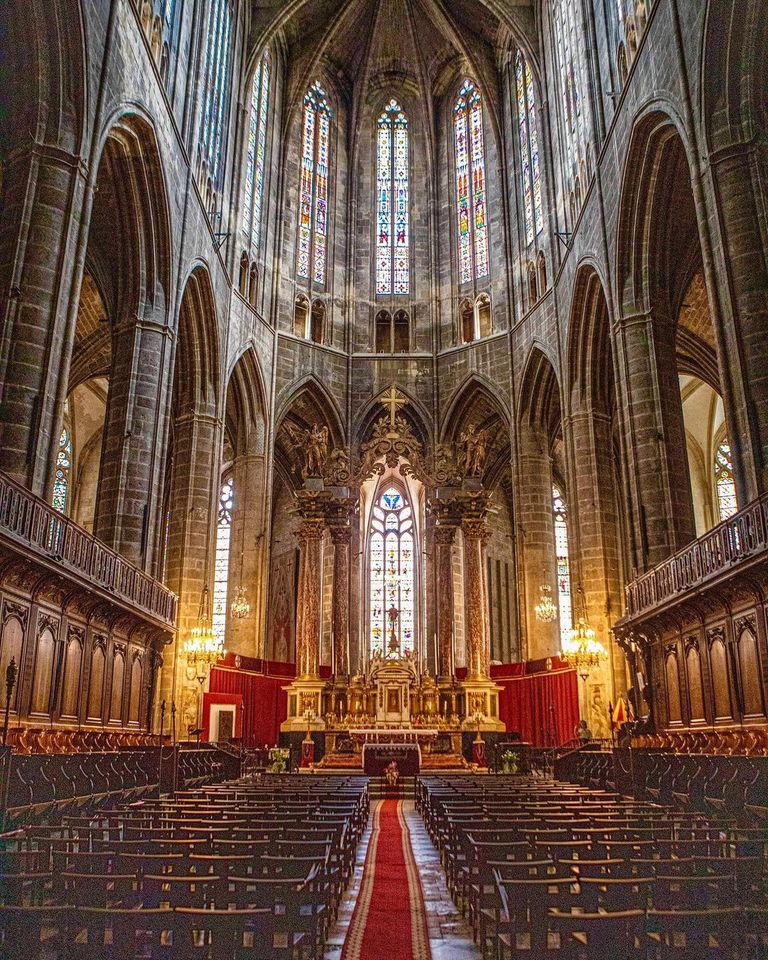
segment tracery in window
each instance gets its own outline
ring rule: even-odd
[[[400,655],[412,654],[414,650],[416,575],[415,567],[416,545],[413,511],[409,501],[401,490],[393,486],[385,489],[373,505],[369,536],[369,570],[370,648],[372,654],[389,652],[390,628],[394,622],[394,632]],[[395,612],[397,616],[392,622],[390,614]]]
[[[298,251],[297,256],[297,277],[310,280],[321,287],[325,286],[328,226],[328,186],[330,155],[330,125],[332,114],[325,91],[319,82],[315,82],[305,96],[303,112],[301,175],[300,190]]]
[[[584,69],[582,64],[583,34],[578,27],[580,15],[579,0],[552,0],[552,23],[562,102],[562,138],[566,164],[566,181],[569,189],[572,193],[586,154],[589,140],[586,112],[582,93],[584,85],[583,77]],[[581,191],[579,190],[577,209],[581,201]]]
[[[565,649],[572,626],[572,604],[569,562],[569,555],[566,505],[559,487],[553,483],[552,489],[555,542],[555,551],[561,645]]]
[[[203,74],[203,88],[200,139],[200,153],[206,169],[209,189],[219,190],[222,186],[225,163],[225,135],[228,111],[231,62],[233,17],[232,10],[232,0],[211,0]]]
[[[543,211],[540,164],[534,88],[531,70],[522,53],[518,51],[515,64],[518,117],[521,159],[524,210],[525,214],[526,244],[530,245],[543,228]]]
[[[230,554],[231,532],[234,489],[232,477],[227,477],[222,484],[219,497],[216,541],[212,617],[212,624],[214,635],[223,641],[225,634]]]
[[[728,439],[723,439],[716,450],[714,467],[719,517],[720,522],[726,520],[737,512],[738,508],[732,458]]]
[[[377,145],[377,191],[378,197],[376,285],[377,294],[383,295],[392,294],[399,295],[408,294],[410,277],[409,196],[409,136],[407,116],[396,100],[392,99],[378,120]]]
[[[454,107],[454,127],[459,258],[459,277],[462,284],[489,275],[489,248],[486,201],[485,160],[482,99],[479,91],[472,80],[465,79]]]
[[[72,443],[69,431],[65,426],[60,436],[53,490],[52,505],[59,513],[66,513],[69,505],[70,482],[72,463]]]
[[[258,247],[261,239],[262,211],[265,174],[267,130],[270,78],[270,65],[269,60],[265,55],[254,74],[251,90],[251,97],[245,177],[242,229],[253,245]]]

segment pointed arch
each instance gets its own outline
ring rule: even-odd
[[[560,429],[561,415],[560,383],[553,363],[540,344],[536,343],[529,350],[519,391],[518,409],[520,422],[534,428],[544,428],[552,444]]]
[[[408,404],[400,408],[399,415],[404,417],[412,427],[414,434],[425,449],[430,445],[433,432],[431,417],[425,406],[406,389],[398,384],[397,390],[408,398]],[[361,443],[368,439],[375,423],[386,412],[379,399],[380,394],[389,389],[388,385],[381,384],[375,396],[369,399],[367,403],[363,406],[353,425],[351,435],[355,442]]]
[[[510,425],[510,418],[499,399],[496,387],[486,378],[479,374],[470,374],[454,392],[446,407],[440,434],[442,442],[455,441],[474,413],[474,420],[488,425],[493,419],[498,419],[505,430],[509,433]]]
[[[208,267],[198,264],[190,272],[185,285],[179,312],[178,339],[174,371],[174,390],[180,410],[213,413],[217,407],[221,377],[217,313]]]
[[[276,407],[274,422],[278,432],[288,414],[297,412],[302,419],[307,421],[311,418],[326,425],[329,429],[333,446],[344,446],[346,438],[343,416],[336,400],[322,382],[314,374],[310,374],[284,389]]]
[[[267,407],[263,382],[263,377],[254,345],[250,344],[238,357],[232,368],[227,389],[227,399],[225,419],[227,432],[234,442],[233,452],[235,456],[247,454],[264,455],[266,440]]]
[[[593,264],[587,261],[579,266],[575,278],[568,326],[566,395],[571,396],[571,405],[587,406],[606,414],[615,407],[613,356],[610,328],[610,315],[602,281]]]

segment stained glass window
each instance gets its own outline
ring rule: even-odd
[[[377,294],[409,294],[409,143],[408,120],[400,105],[393,99],[388,104],[378,121],[377,152],[377,183],[378,205],[377,232]]]
[[[584,67],[582,63],[583,31],[579,30],[581,13],[578,0],[552,0],[552,23],[563,110],[563,136],[566,164],[566,178],[569,188],[573,190],[582,164],[586,159],[588,142],[587,122],[582,97]]]
[[[525,220],[526,242],[529,246],[543,228],[543,215],[541,185],[541,177],[536,116],[535,98],[531,70],[522,54],[518,51],[515,64],[516,87]]]
[[[723,439],[715,452],[715,477],[720,523],[735,514],[738,510],[732,458],[728,439]]]
[[[62,431],[60,438],[53,489],[52,506],[61,513],[66,513],[68,505],[72,462],[72,444],[69,432],[66,427]]]
[[[270,65],[266,56],[261,62],[253,77],[251,92],[251,101],[246,162],[242,229],[253,245],[258,247],[260,241],[265,170],[268,108],[269,101]]]
[[[473,82],[468,78],[463,84],[454,108],[454,123],[457,215],[459,254],[459,275],[461,284],[489,275],[489,251],[487,216],[482,96]]]
[[[369,542],[370,647],[372,654],[398,652],[402,656],[413,653],[415,641],[415,600],[416,586],[415,563],[416,559],[413,511],[407,498],[397,487],[387,487],[373,506]],[[394,621],[395,651],[390,650],[391,626]],[[398,614],[393,622],[390,617],[390,611]]]
[[[299,278],[310,280],[320,286],[325,286],[328,225],[328,185],[330,154],[330,123],[332,115],[327,99],[327,94],[319,82],[315,82],[304,98],[302,137],[302,152],[299,209],[299,228],[297,258],[297,274]]]
[[[229,570],[233,501],[234,492],[233,481],[231,476],[223,481],[219,497],[216,542],[212,618],[212,625],[215,636],[223,640],[225,635]]]
[[[566,505],[561,492],[557,485],[553,485],[552,489],[556,566],[561,644],[564,649],[569,638],[569,634],[572,627],[572,604],[569,562],[569,555]]]
[[[231,61],[233,17],[232,12],[232,0],[211,0],[203,74],[203,89],[200,140],[201,157],[205,160],[208,174],[215,188],[219,189],[222,185],[225,159],[225,136]]]

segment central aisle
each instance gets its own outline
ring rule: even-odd
[[[371,825],[360,849],[353,883],[341,908],[338,926],[331,938],[326,955],[327,960],[399,960],[476,960],[480,955],[448,894],[438,856],[411,801],[385,800],[373,804]]]

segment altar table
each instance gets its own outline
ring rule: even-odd
[[[400,776],[415,776],[419,773],[421,762],[421,751],[418,743],[398,742],[383,742],[381,743],[365,743],[362,752],[362,760],[364,773],[369,776],[383,776],[386,768],[392,761],[396,762]]]

